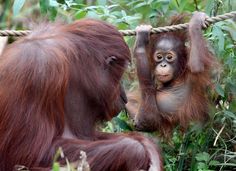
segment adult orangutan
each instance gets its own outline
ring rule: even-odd
[[[112,134],[100,133],[95,130],[98,121],[109,120],[124,108],[126,101],[126,96],[120,84],[120,80],[126,66],[130,59],[130,52],[121,35],[113,26],[100,21],[86,19],[69,25],[51,24],[42,26],[34,31],[28,36],[20,39],[7,47],[0,58],[0,171],[12,171],[15,165],[24,165],[33,170],[50,170],[55,153],[60,146],[71,163],[79,159],[81,149],[86,152],[91,170],[98,171],[117,171],[158,170],[162,170],[161,158],[155,144],[150,140],[138,134]]]
[[[204,13],[196,12],[191,19],[189,26],[190,50],[186,47],[187,35],[185,32],[175,32],[163,33],[156,35],[150,35],[151,26],[145,25],[137,27],[137,36],[134,57],[136,58],[137,72],[141,94],[140,97],[133,93],[129,93],[127,108],[131,115],[135,116],[135,125],[138,130],[151,131],[159,130],[164,135],[170,135],[174,127],[179,124],[185,130],[190,121],[205,121],[208,117],[208,102],[206,88],[211,83],[210,78],[212,66],[216,66],[217,64],[216,60],[209,51],[207,45],[201,32],[206,16]]]

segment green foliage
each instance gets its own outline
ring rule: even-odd
[[[227,20],[216,23],[205,31],[205,36],[209,41],[216,55],[221,62],[221,68],[222,72],[214,74],[215,84],[210,91],[210,95],[212,102],[211,113],[211,119],[206,126],[192,124],[186,133],[182,134],[177,128],[169,142],[160,138],[160,145],[163,150],[163,155],[166,171],[180,171],[184,170],[199,171],[222,170],[233,170],[236,166],[236,76],[236,23],[232,20]],[[47,17],[49,20],[62,19],[68,22],[87,17],[92,18],[98,18],[113,24],[119,29],[133,29],[138,25],[142,23],[149,23],[155,26],[165,25],[171,15],[184,12],[189,14],[196,10],[203,11],[210,16],[212,16],[236,10],[236,1],[232,0],[171,0],[110,0],[97,0],[88,5],[82,0],[33,0],[29,5],[29,1],[21,0],[14,0],[14,3],[2,1],[5,8],[0,18],[1,27],[15,27],[14,24],[7,24],[18,16],[26,16],[26,12],[32,4],[37,6],[37,9],[40,13],[40,17]],[[108,132],[121,132],[133,130],[132,122],[123,111],[119,116],[104,124],[102,130]],[[130,84],[129,77],[136,78],[128,72],[123,81],[128,88],[132,88],[137,82],[132,79]],[[131,48],[133,46],[134,38],[130,37],[124,37]],[[153,137],[158,137],[157,133],[147,134]],[[56,162],[53,167],[55,171],[59,169]],[[132,71],[132,66],[127,70]],[[13,10],[14,16],[10,15]]]
[[[25,0],[15,0],[13,4],[13,14],[16,15],[19,13],[25,2]]]
[[[52,171],[59,171],[60,170],[60,166],[58,162],[54,162],[53,165],[52,169],[54,170]]]
[[[109,122],[105,123],[104,128],[103,127],[102,131],[107,132],[117,132],[132,131],[133,129],[132,123],[131,122],[128,117],[128,116],[125,112],[121,112],[118,116],[114,118]]]

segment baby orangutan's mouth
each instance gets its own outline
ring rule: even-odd
[[[162,82],[166,82],[171,80],[171,75],[169,74],[158,74],[157,77],[158,80]]]
[[[165,78],[169,76],[168,74],[162,74],[164,75],[160,74],[156,76],[160,77],[158,78]]]

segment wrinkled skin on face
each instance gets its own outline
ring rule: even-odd
[[[157,43],[157,47],[156,52],[155,52],[153,57],[155,62],[156,62],[155,73],[156,77],[160,82],[165,83],[172,80],[177,69],[178,68],[177,63],[177,56],[176,54],[173,50],[173,42],[169,41],[169,40],[164,39]]]

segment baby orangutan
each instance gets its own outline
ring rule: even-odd
[[[148,25],[143,25],[136,28],[137,36],[134,54],[136,61],[137,72],[140,90],[140,94],[138,95],[133,92],[128,94],[128,103],[126,107],[131,116],[134,116],[135,124],[137,130],[148,131],[153,131],[157,130],[168,136],[176,125],[180,125],[182,129],[186,129],[190,121],[206,121],[208,118],[208,100],[206,94],[206,88],[211,83],[210,78],[211,70],[212,66],[216,66],[217,62],[213,55],[209,51],[207,45],[202,34],[202,27],[205,27],[204,22],[207,16],[202,12],[195,12],[190,21],[188,30],[190,45],[190,50],[185,46],[188,35],[184,32],[172,32],[149,35],[152,27]]]

